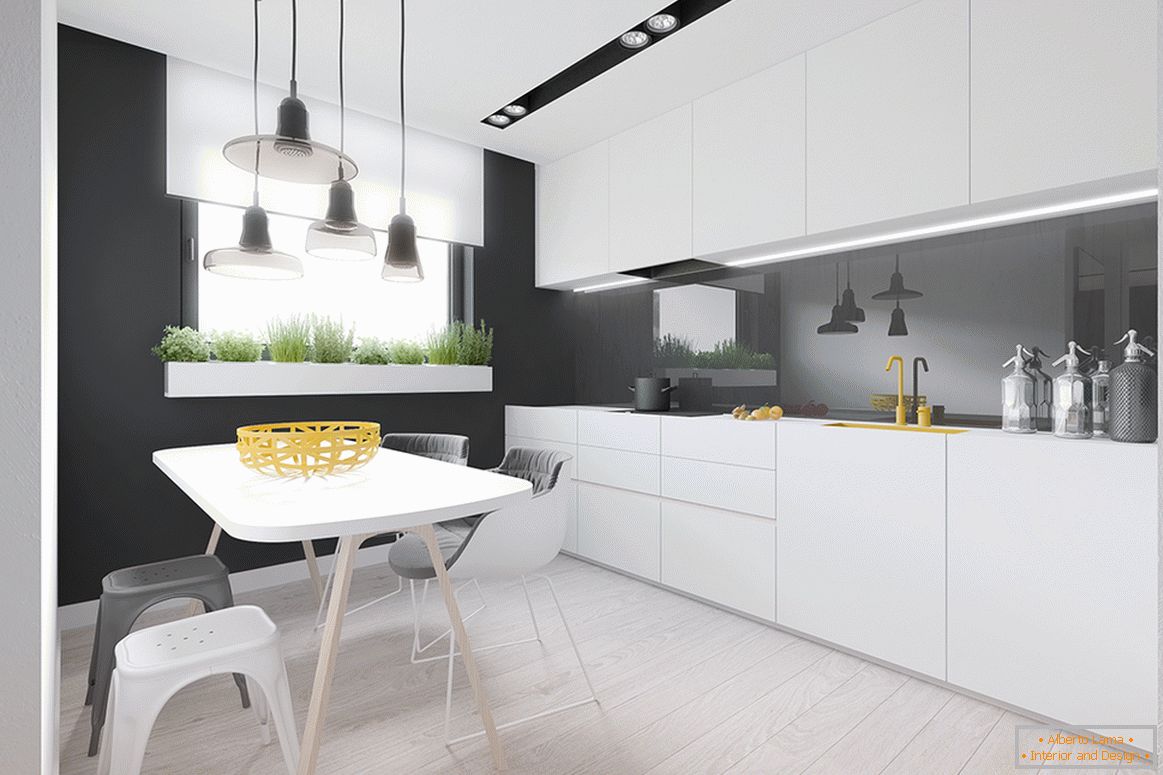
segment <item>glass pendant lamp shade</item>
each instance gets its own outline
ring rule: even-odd
[[[312,223],[308,229],[305,248],[307,253],[316,257],[334,260],[365,260],[376,255],[377,249],[374,233],[369,227],[358,222],[354,207],[354,195],[350,185],[344,180],[336,180],[331,184],[328,210],[324,219]]]
[[[388,244],[381,276],[384,280],[404,282],[415,282],[423,280],[424,276],[417,245],[415,224],[412,218],[405,213],[400,213],[393,217],[388,230]]]
[[[908,336],[908,331],[905,319],[904,311],[900,306],[898,301],[897,305],[892,313],[888,336]]]
[[[859,329],[845,318],[845,311],[843,306],[840,302],[839,289],[839,266],[837,263],[836,268],[836,302],[832,309],[831,318],[829,322],[818,327],[816,332],[823,335],[840,334],[853,334],[858,333]]]
[[[903,276],[900,271],[899,253],[896,258],[896,268],[890,279],[890,286],[887,290],[874,294],[871,298],[875,300],[901,300],[918,298],[924,295],[920,292],[915,290],[907,289],[904,284]]]
[[[238,246],[212,250],[204,256],[203,266],[208,272],[236,278],[276,280],[301,278],[303,274],[302,262],[295,256],[273,250],[269,229],[268,217],[264,209],[256,204],[246,209],[243,216],[243,228]]]
[[[249,172],[255,172],[264,177],[295,183],[326,184],[334,180],[336,170],[342,167],[344,179],[355,178],[359,169],[352,159],[335,148],[310,140],[307,109],[301,101],[292,96],[284,99],[280,105],[278,127],[275,134],[249,135],[233,139],[224,146],[223,153],[226,159],[236,166]]]

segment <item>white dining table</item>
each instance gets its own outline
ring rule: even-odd
[[[265,476],[244,466],[233,443],[159,450],[153,453],[153,462],[223,530],[238,540],[258,542],[287,542],[339,538],[334,579],[304,733],[301,741],[298,775],[314,775],[316,768],[356,551],[363,542],[377,534],[411,531],[426,542],[466,670],[497,771],[504,770],[505,762],[496,727],[474,659],[472,649],[437,542],[434,523],[489,512],[529,499],[532,494],[529,481],[381,448],[365,466],[343,474],[290,479]]]

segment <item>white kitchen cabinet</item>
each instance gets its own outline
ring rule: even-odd
[[[625,412],[614,412],[579,410],[577,424],[578,424],[577,439],[580,444],[645,453],[658,454],[660,450],[660,418],[656,415],[648,415]]]
[[[578,453],[577,479],[583,481],[655,495],[660,493],[660,456],[653,454],[579,445]]]
[[[505,407],[505,433],[520,437],[573,444],[577,442],[577,409],[558,407],[511,406]]]
[[[539,287],[601,275],[609,270],[609,142],[604,141],[551,163],[537,166],[537,238],[536,283]]]
[[[806,52],[807,100],[807,232],[816,233],[963,205],[969,203],[969,45],[968,0],[925,0]]]
[[[805,423],[782,422],[779,429],[777,515],[777,623],[939,679],[945,679],[945,435],[843,428]]]
[[[704,255],[804,235],[805,123],[804,55],[800,55],[700,98],[693,102],[693,254]]]
[[[768,621],[775,621],[775,563],[776,523],[772,520],[668,500],[662,500],[661,580],[663,584]]]
[[[773,519],[776,515],[776,471],[668,457],[662,457],[661,494],[665,497]]]
[[[617,272],[686,259],[692,257],[691,228],[692,184],[691,173],[691,107],[690,103],[612,137],[609,141],[610,174],[609,197],[609,271]]]
[[[581,556],[656,582],[660,580],[660,500],[655,496],[581,482],[578,485],[578,522],[577,553]]]
[[[661,417],[661,454],[667,456],[756,468],[775,469],[777,422],[740,422],[727,417]]]
[[[1116,2],[1084,2],[1080,0],[972,0],[971,140],[972,200],[976,202],[1156,169],[1157,75],[1157,8],[1155,0],[1120,0]]]
[[[526,447],[550,449],[570,454],[571,458],[563,467],[564,477],[560,477],[556,486],[562,488],[565,493],[564,501],[567,517],[567,528],[565,541],[562,548],[569,552],[577,552],[577,488],[576,477],[577,447],[574,445],[516,436],[507,434],[505,438],[506,449],[514,447]]]
[[[948,681],[1016,706],[1073,725],[1157,724],[1157,577],[1157,454],[1155,445],[1122,445],[1107,441],[1070,442],[1043,438],[1014,438],[968,433],[948,441]]]

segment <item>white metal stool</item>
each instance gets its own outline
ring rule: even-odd
[[[297,770],[299,746],[294,714],[277,628],[263,610],[254,606],[236,606],[133,632],[118,643],[115,650],[116,665],[109,694],[106,727],[101,746],[98,775],[138,775],[152,726],[166,702],[181,688],[210,675],[235,673],[247,676],[263,743],[270,743],[269,719],[272,715],[288,772],[293,775]]]

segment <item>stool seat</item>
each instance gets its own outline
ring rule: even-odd
[[[217,556],[203,554],[162,561],[116,570],[104,576],[102,584],[104,593],[114,594],[131,592],[137,594],[147,590],[160,591],[170,588],[179,588],[215,580],[228,575],[229,571]]]
[[[109,727],[101,740],[98,775],[138,775],[154,723],[168,700],[184,687],[209,675],[232,673],[244,676],[253,683],[254,707],[264,745],[271,743],[270,723],[273,719],[288,775],[295,775],[298,763],[298,737],[290,692],[277,628],[263,610],[252,605],[221,609],[172,623],[157,625],[129,634],[116,645],[116,665],[112,674],[106,709]],[[193,765],[182,771],[197,771]]]
[[[262,609],[252,606],[236,606],[193,617],[142,629],[125,637],[115,648],[117,670],[147,673],[159,668],[169,671],[177,663],[213,663],[225,660],[238,654],[269,646],[278,641],[278,629]]]

